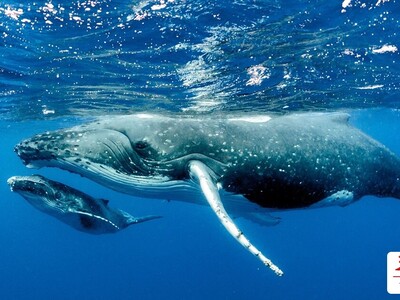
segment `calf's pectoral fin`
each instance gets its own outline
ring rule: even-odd
[[[191,160],[188,165],[191,178],[199,184],[204,195],[209,204],[221,222],[230,234],[243,246],[251,253],[257,257],[267,266],[279,276],[283,276],[283,272],[271,260],[266,257],[253,245],[236,225],[227,213],[221,201],[215,180],[211,176],[212,172],[206,165],[201,162],[196,160]]]

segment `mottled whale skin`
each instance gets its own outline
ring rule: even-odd
[[[39,210],[54,217],[78,230],[88,233],[95,234],[115,233],[131,225],[158,218],[158,216],[151,216],[136,218],[121,210],[112,208],[108,206],[108,200],[93,198],[86,194],[64,184],[51,180],[39,175],[31,176],[14,176],[8,179],[8,183],[12,191],[18,193],[24,198],[33,206]]]
[[[175,117],[141,114],[103,118],[95,122],[62,130],[43,133],[21,142],[15,147],[15,151],[28,167],[56,167],[80,174],[117,191],[145,197],[174,199],[198,203],[208,203],[228,232],[244,247],[278,275],[282,276],[283,272],[254,246],[237,226],[230,215],[242,216],[263,224],[268,223],[265,210],[316,207],[335,205],[345,206],[367,195],[400,198],[400,159],[383,145],[348,124],[349,115],[340,113],[304,113],[272,117],[267,116],[235,117]]]
[[[219,187],[230,194],[239,194],[262,207],[282,209],[307,207],[327,199],[322,205],[340,204],[345,205],[366,195],[400,198],[400,160],[384,146],[348,124],[348,115],[340,113],[305,113],[274,117],[260,116],[249,118],[175,118],[163,116],[142,114],[104,118],[96,122],[67,129],[40,134],[17,145],[15,150],[26,165],[33,167],[54,166],[84,175],[104,185],[121,192],[161,198],[162,191],[177,186],[186,193],[193,189],[189,182],[188,161],[195,160],[203,162],[211,171]],[[187,196],[182,200],[189,201]]]

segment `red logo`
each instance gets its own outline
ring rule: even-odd
[[[389,252],[387,255],[387,289],[388,293],[393,294],[400,294],[400,252]]]

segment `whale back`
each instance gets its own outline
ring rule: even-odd
[[[250,200],[264,207],[279,208],[293,208],[309,206],[339,192],[348,193],[356,200],[365,195],[387,196],[399,198],[400,159],[380,143],[348,124],[348,114],[309,114],[306,118],[302,115],[291,115],[273,119],[257,128],[253,126],[252,130],[248,131],[239,155],[232,155],[229,159],[232,163],[221,180],[225,189],[231,192],[242,194]]]

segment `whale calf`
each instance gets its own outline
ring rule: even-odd
[[[48,179],[39,175],[31,176],[16,176],[10,177],[7,181],[12,191],[18,193],[28,201],[33,206],[39,210],[48,214],[69,225],[78,230],[93,234],[98,234],[113,233],[121,230],[131,225],[158,218],[158,216],[134,217],[124,211],[112,208],[108,206],[108,200],[102,199],[96,199],[73,188],[63,184]]]
[[[186,201],[209,204],[225,227],[242,245],[279,275],[284,273],[260,252],[245,236],[229,215],[252,217],[262,222],[261,215],[268,210],[319,207],[330,205],[346,206],[366,195],[400,198],[400,159],[380,143],[348,124],[349,115],[341,113],[301,113],[280,116],[214,117],[173,117],[145,114],[105,117],[94,122],[66,129],[42,133],[21,142],[14,149],[27,167],[56,167],[80,174],[117,191],[159,199],[163,197]]]

